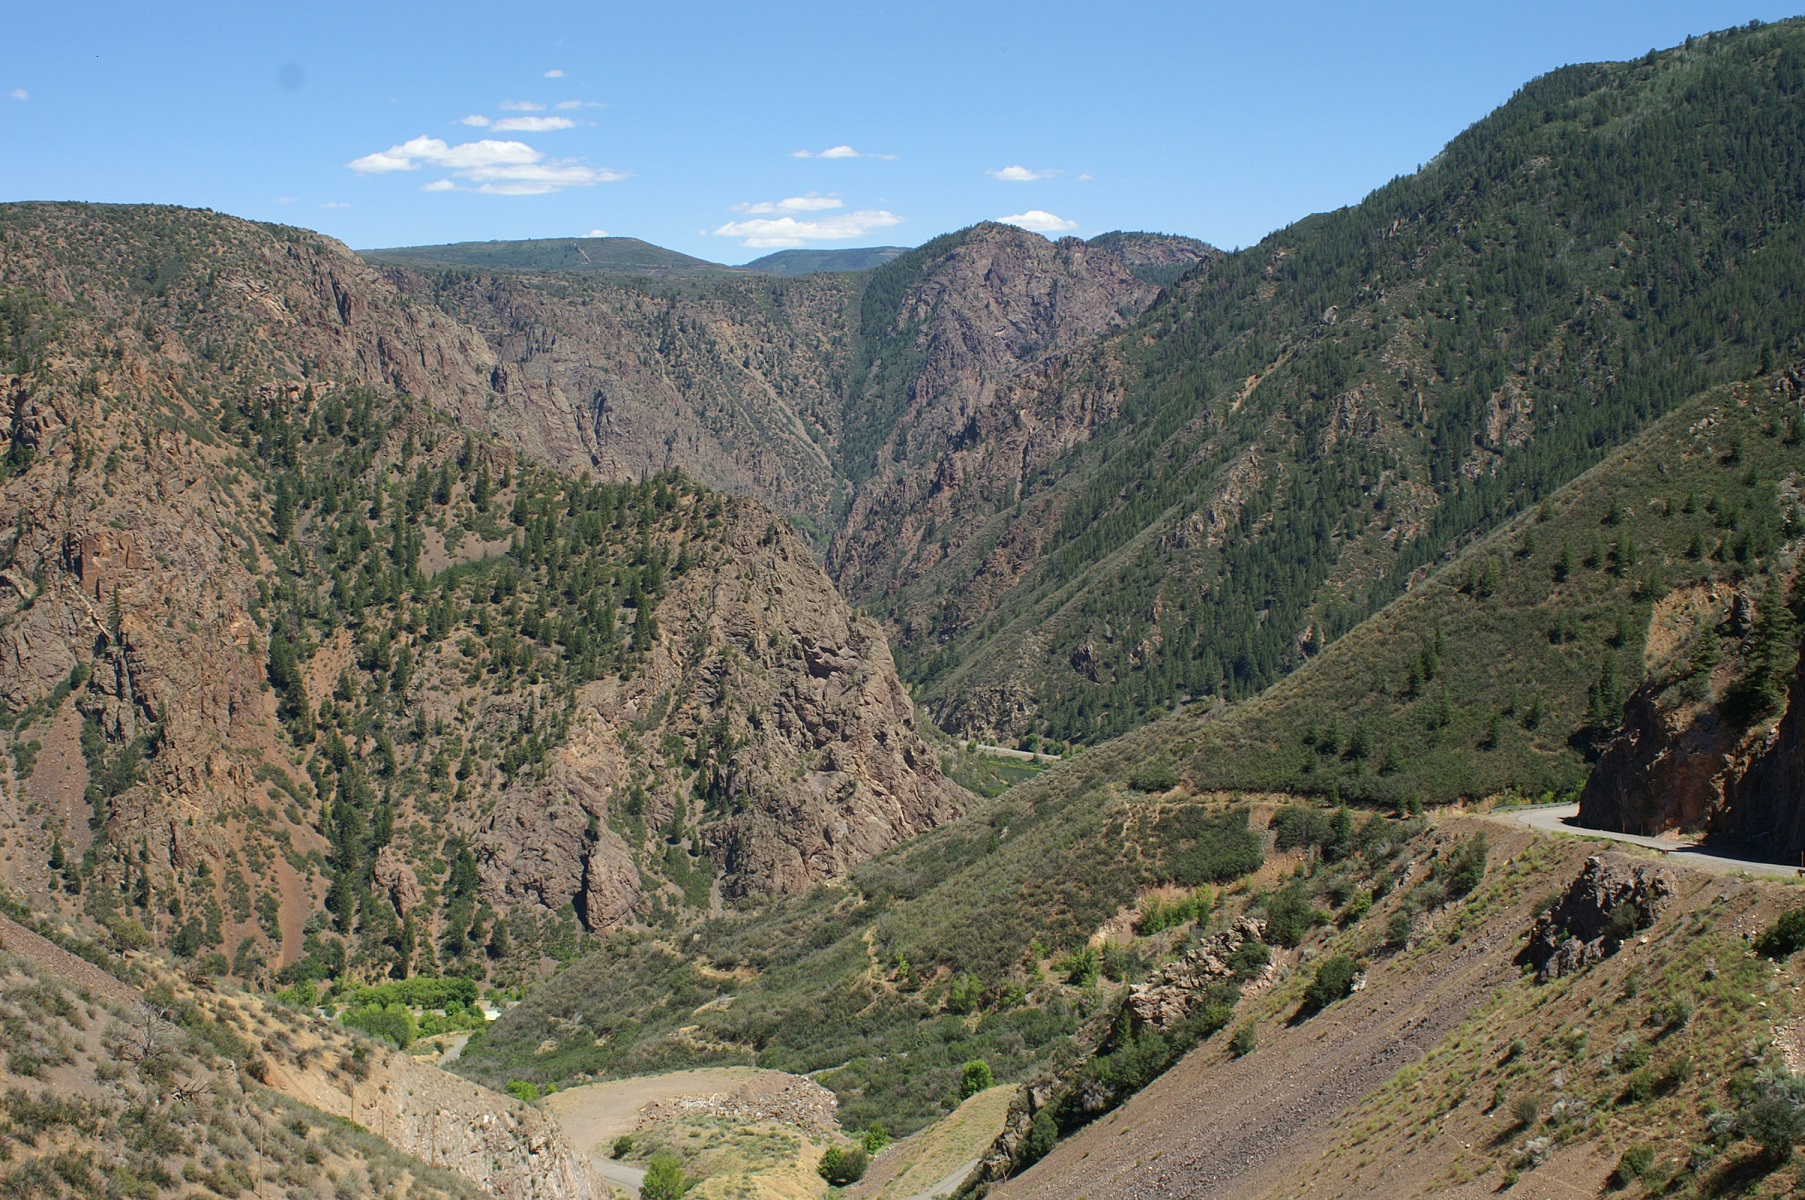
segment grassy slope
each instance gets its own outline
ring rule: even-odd
[[[1801,530],[1795,501],[1805,450],[1795,439],[1802,398],[1779,377],[1717,389],[1693,399],[1544,503],[1469,547],[1462,556],[1253,702],[1210,720],[1171,723],[1175,752],[1199,786],[1294,791],[1383,800],[1414,796],[1435,804],[1511,790],[1532,794],[1569,791],[1584,782],[1594,721],[1590,697],[1608,661],[1622,691],[1643,676],[1646,633],[1656,601],[1687,588],[1739,584],[1758,595],[1757,574],[1789,559]],[[1436,659],[1432,678],[1422,679],[1425,652]],[[1563,554],[1572,561],[1566,579],[1556,578]],[[1612,561],[1633,547],[1634,565]]]

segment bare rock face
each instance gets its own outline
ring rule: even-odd
[[[1664,709],[1659,698],[1668,681],[1652,679],[1638,688],[1627,701],[1622,727],[1606,747],[1585,786],[1580,799],[1579,823],[1588,827],[1652,836],[1672,830],[1703,828],[1722,813],[1726,788],[1733,778],[1744,732],[1724,720],[1716,705],[1689,705],[1676,709]]]
[[[1115,414],[1119,393],[1112,377],[1069,372],[1059,356],[1127,323],[1154,301],[1160,289],[1135,274],[1132,267],[1156,254],[1198,265],[1220,253],[1184,238],[1135,240],[1132,259],[1117,248],[1068,238],[1053,242],[1012,227],[986,223],[952,239],[939,260],[926,264],[898,306],[885,352],[913,360],[903,405],[873,453],[870,478],[863,482],[829,553],[829,569],[853,597],[862,599],[892,591],[932,567],[976,529],[975,513],[1012,504],[1026,476],[1064,453]],[[1005,570],[988,587],[1003,591],[1018,575]],[[1025,561],[1038,555],[1039,544],[1011,552]],[[873,393],[861,404],[882,407],[885,398]],[[882,361],[869,378],[886,378]]]
[[[1210,985],[1232,979],[1236,973],[1231,958],[1246,942],[1263,940],[1266,924],[1262,919],[1242,917],[1228,928],[1211,935],[1181,958],[1156,972],[1147,982],[1130,986],[1127,1004],[1136,1028],[1150,1027],[1163,1033],[1177,1025],[1201,1003]]]
[[[1801,662],[1788,693],[1786,712],[1748,768],[1732,786],[1724,823],[1729,833],[1772,854],[1777,861],[1798,863],[1805,852],[1805,661]]]
[[[1580,970],[1616,952],[1632,934],[1653,924],[1663,903],[1678,892],[1673,873],[1660,866],[1615,854],[1589,857],[1581,873],[1554,908],[1539,916],[1529,932],[1529,943],[1517,960],[1534,966],[1539,980],[1545,982]]]

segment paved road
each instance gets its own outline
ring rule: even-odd
[[[1579,810],[1577,803],[1519,808],[1495,809],[1487,815],[1494,819],[1513,822],[1542,831],[1629,843],[1656,850],[1674,861],[1718,874],[1749,874],[1790,878],[1797,877],[1798,869],[1790,866],[1738,857],[1732,854],[1710,850],[1671,838],[1644,836],[1582,827],[1573,822]]]

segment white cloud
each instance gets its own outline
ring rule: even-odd
[[[837,241],[861,237],[875,230],[901,224],[905,218],[884,210],[862,210],[815,220],[798,220],[794,217],[764,218],[726,223],[712,231],[715,235],[741,238],[744,246],[755,248],[779,248],[800,246],[814,241]]]
[[[467,126],[480,127],[486,127],[490,125],[490,119],[485,116],[477,114],[471,114],[460,119],[460,123]]]
[[[30,98],[27,90],[23,88],[14,88],[7,93],[10,98],[16,101],[26,101]]]
[[[552,116],[507,117],[493,123],[493,128],[497,131],[545,132],[573,128],[576,122],[568,118]]]
[[[544,72],[543,77],[548,78],[562,78],[565,73],[562,69],[551,69]]]
[[[1078,181],[1091,181],[1095,178],[1093,174],[1089,172],[1084,172],[1076,177]]]
[[[424,184],[422,190],[430,192],[439,192],[456,190],[456,185],[451,179],[440,179]]]
[[[843,207],[843,201],[834,197],[811,192],[806,195],[790,197],[777,201],[737,204],[731,207],[734,211],[757,215],[770,215],[831,210]]]
[[[530,101],[503,101],[498,106],[505,111],[526,112],[544,111],[546,105]]]
[[[1077,221],[1065,219],[1043,210],[1033,209],[1023,213],[995,218],[996,222],[1012,225],[1039,233],[1050,233],[1065,232],[1077,229],[1080,225]]]
[[[806,158],[839,159],[870,157],[890,158],[894,155],[872,155],[862,154],[850,145],[840,144],[818,152],[802,149],[791,152],[793,157]]]
[[[560,110],[571,110],[580,108],[584,106],[584,102],[579,100],[565,100],[557,103],[555,107]]]
[[[277,203],[286,205],[294,203],[296,198],[292,196],[281,196],[277,198]]]
[[[610,236],[606,230],[598,228],[590,231],[582,236],[586,238],[601,238]]]
[[[329,209],[342,209],[351,207],[347,202],[330,201],[322,203],[321,207]]]
[[[452,145],[435,138],[422,136],[351,161],[347,166],[358,173],[378,174],[417,169],[428,166],[449,170],[455,177],[479,192],[510,195],[541,194],[569,187],[589,186],[626,178],[622,172],[584,166],[572,160],[547,160],[543,152],[517,140],[484,139]],[[446,178],[427,185],[427,190],[441,191],[459,189],[459,185]]]
[[[1007,182],[1032,182],[1047,179],[1059,174],[1059,170],[1049,169],[1035,170],[1019,165],[1011,165],[1004,168],[988,170],[984,172],[995,180]]]

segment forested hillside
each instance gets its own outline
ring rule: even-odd
[[[1761,371],[1797,348],[1805,313],[1801,304],[1805,25],[1790,22],[1711,35],[1630,63],[1567,67],[1535,81],[1420,170],[1349,208],[1306,219],[1178,284],[1129,334],[1058,363],[1011,401],[1024,415],[1065,410],[1086,396],[1118,396],[1119,412],[1099,433],[946,533],[943,561],[875,604],[901,633],[899,656],[943,726],[963,732],[1095,739],[1129,727],[1185,697],[1250,695],[1306,661],[1472,537],[1536,503],[1684,398],[1711,384]],[[980,496],[987,480],[936,481]]]

